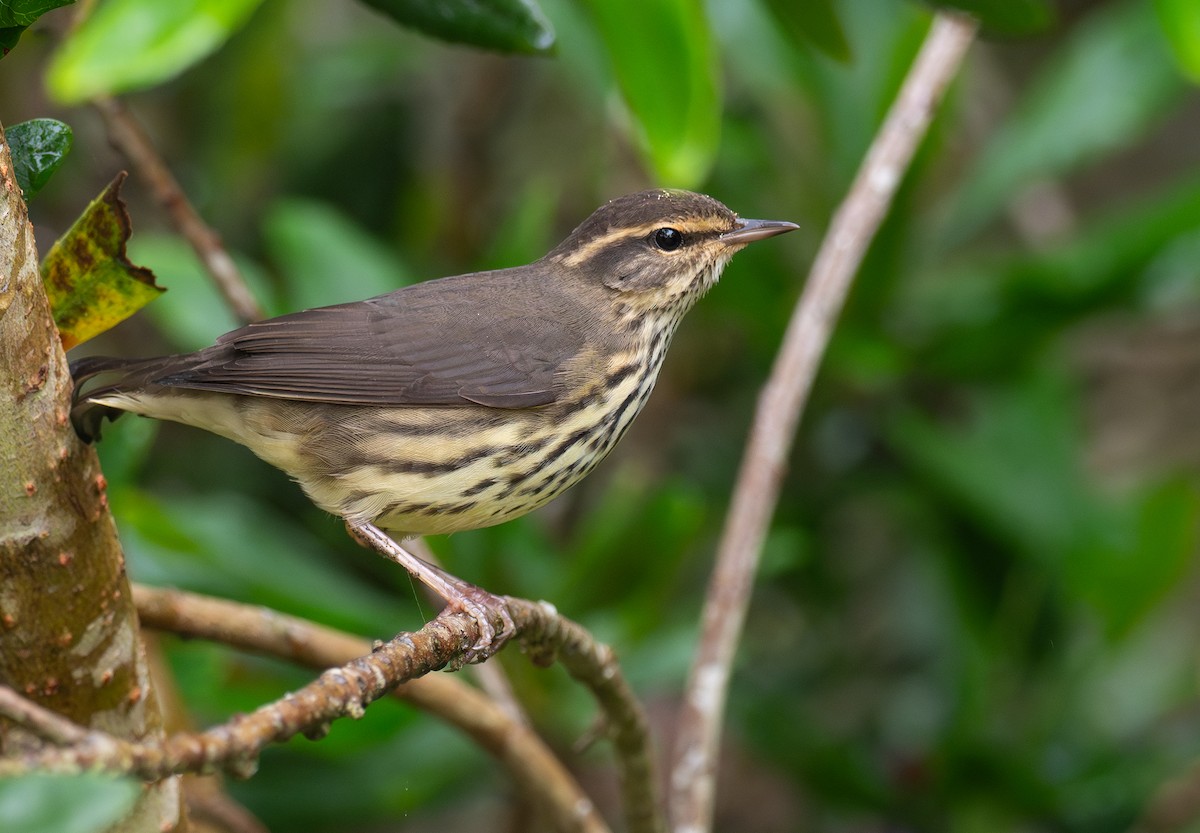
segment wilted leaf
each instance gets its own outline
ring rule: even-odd
[[[216,50],[246,21],[263,0],[176,0],[148,3],[143,0],[108,0],[98,6],[82,25],[68,36],[54,56],[47,74],[47,86],[53,97],[61,103],[76,103],[100,96],[154,85],[174,77]]]
[[[797,41],[811,44],[831,57],[844,62],[850,60],[851,52],[843,27],[831,0],[807,0],[800,2],[793,0],[767,0],[766,4],[785,31]]]
[[[362,0],[365,4],[382,12],[402,24],[443,40],[503,51],[525,53],[542,53],[550,51],[555,41],[554,29],[534,0],[490,0],[484,4],[477,0]]]
[[[12,156],[15,176],[27,202],[40,191],[63,162],[72,145],[73,135],[71,128],[64,123],[53,119],[36,119],[10,126],[5,132]]]
[[[643,147],[659,179],[672,186],[693,187],[707,175],[716,152],[720,128],[720,111],[717,78],[717,64],[703,4],[695,0],[585,0],[596,23],[626,103],[639,126]]]
[[[126,242],[130,234],[130,219],[118,191],[127,174],[121,173],[87,209],[62,238],[55,243],[42,263],[42,275],[64,348],[68,349],[109,329],[135,312],[164,291],[156,285],[153,273],[129,262],[126,256]]]
[[[1155,0],[1155,5],[1163,31],[1172,49],[1179,66],[1185,74],[1195,82],[1200,83],[1200,4],[1194,0]]]

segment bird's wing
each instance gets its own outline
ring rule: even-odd
[[[220,337],[217,344],[152,380],[157,385],[329,403],[372,405],[462,405],[471,403],[500,408],[526,408],[550,404],[559,394],[558,370],[582,349],[582,333],[553,318],[553,305],[514,305],[501,287],[458,278],[415,285],[371,300],[304,311],[249,325]]]

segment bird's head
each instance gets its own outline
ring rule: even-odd
[[[678,190],[649,190],[617,198],[600,207],[545,257],[591,283],[602,285],[619,297],[619,302],[637,310],[667,310],[686,309],[716,282],[730,257],[749,243],[799,228],[791,222],[741,219],[718,200],[704,195]]]

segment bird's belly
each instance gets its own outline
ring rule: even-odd
[[[416,409],[357,409],[333,432],[339,439],[331,445],[343,450],[321,455],[320,449],[330,449],[329,436],[311,443],[312,452],[303,456],[316,461],[310,472],[293,472],[307,493],[320,506],[344,517],[369,521],[396,534],[436,534],[490,526],[522,515],[547,503],[589,473],[616,444],[647,399],[654,381],[648,373],[629,378],[600,396],[537,409],[510,411],[476,408]]]
[[[535,409],[509,410],[480,407],[407,407],[385,408],[311,403],[247,396],[205,397],[186,392],[150,397],[105,399],[103,403],[151,416],[201,426],[245,445],[258,456],[292,476],[320,508],[350,520],[369,521],[398,534],[436,534],[489,526],[520,516],[547,503],[589,473],[620,439],[651,393],[659,361],[631,363],[638,371],[630,373],[615,364],[607,376],[579,387],[558,403]]]

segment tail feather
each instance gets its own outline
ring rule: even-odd
[[[89,400],[93,397],[138,388],[144,381],[148,370],[161,360],[131,359],[93,356],[78,359],[70,363],[70,371],[74,381],[70,418],[77,434],[84,442],[91,443],[100,439],[102,423],[105,417],[114,422],[124,411]],[[98,386],[87,386],[93,378],[111,373],[120,374],[105,384]]]

